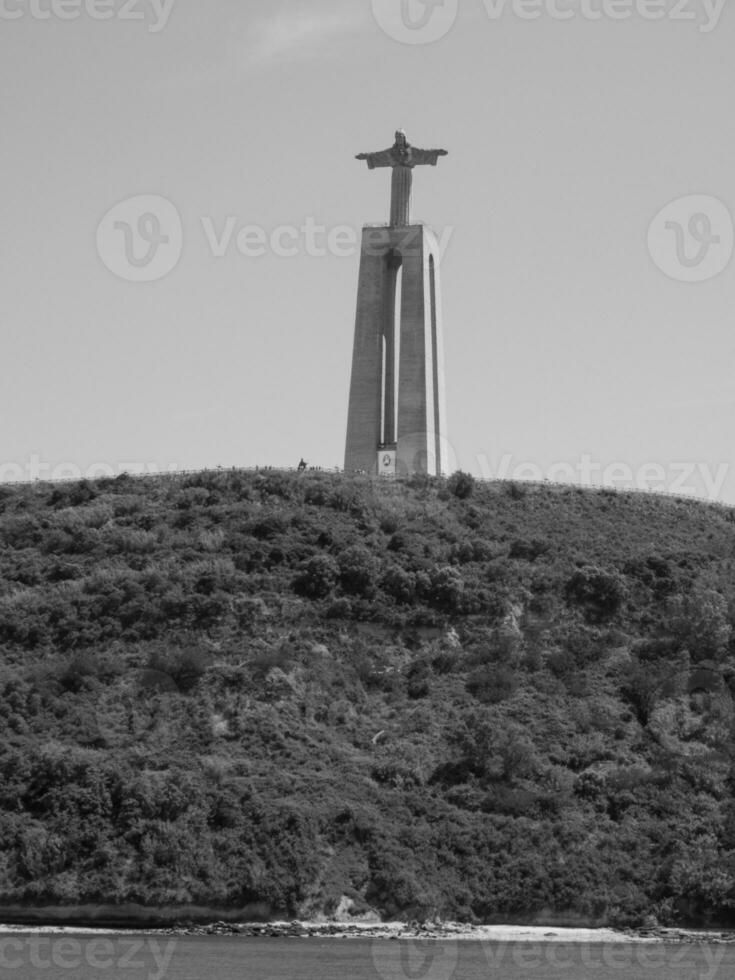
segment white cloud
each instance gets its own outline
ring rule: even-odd
[[[365,21],[364,11],[360,6],[343,4],[328,10],[315,10],[313,5],[309,8],[295,9],[281,8],[266,20],[262,21],[254,31],[254,40],[248,46],[248,60],[252,63],[266,63],[303,57],[312,57],[323,54],[331,41],[356,31]]]
[[[369,27],[369,8],[362,3],[346,2],[322,4],[304,2],[301,10],[296,5],[296,0],[281,3],[271,0],[272,8],[259,19],[243,12],[239,5],[233,4],[219,48],[210,45],[207,58],[199,47],[199,65],[188,64],[185,72],[178,72],[162,83],[170,87],[181,88],[197,87],[203,83],[237,79],[251,70],[266,69],[287,62],[302,59],[328,59],[331,44]]]

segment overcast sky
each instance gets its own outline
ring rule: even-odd
[[[735,13],[714,0],[450,0],[435,6],[415,0],[315,0],[21,0],[0,0],[0,75],[3,90],[0,321],[3,333],[1,477],[47,475],[68,470],[270,465],[340,465],[343,459],[361,224],[387,220],[390,173],[356,162],[354,154],[389,147],[399,126],[418,147],[447,149],[451,155],[415,173],[414,214],[444,236],[443,287],[449,439],[460,467],[475,473],[624,482],[629,478],[735,502],[733,417],[735,405],[735,264],[731,260],[734,181]]]

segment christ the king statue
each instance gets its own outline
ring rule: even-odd
[[[377,152],[360,154],[355,158],[367,161],[369,170],[379,167],[389,167],[393,168],[390,222],[390,227],[407,227],[410,223],[410,203],[412,183],[412,169],[418,165],[429,165],[436,166],[438,157],[447,155],[447,151],[442,149],[423,150],[410,146],[404,131],[400,130],[395,133],[395,142],[392,148]]]

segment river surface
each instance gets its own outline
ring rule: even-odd
[[[18,980],[242,980],[490,980],[719,980],[735,978],[735,946],[710,944],[600,943],[461,941],[454,940],[280,939],[233,937],[178,937],[143,935],[54,935],[17,932],[0,936],[0,978]]]

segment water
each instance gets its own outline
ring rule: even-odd
[[[735,946],[707,944],[685,945],[626,943],[605,944],[550,942],[409,941],[357,939],[272,939],[225,937],[104,936],[15,933],[0,936],[0,977],[16,980],[158,980],[490,980],[717,980],[735,977]]]

